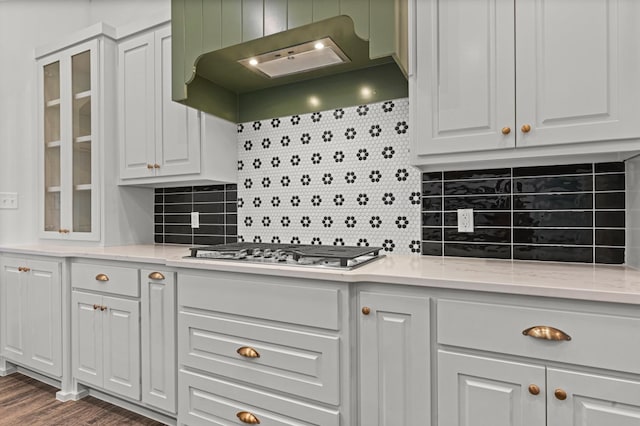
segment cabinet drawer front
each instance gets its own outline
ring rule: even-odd
[[[506,305],[445,300],[438,301],[437,316],[438,343],[549,360],[616,370],[640,373],[640,340],[633,336],[640,336],[640,319],[636,318],[590,313],[574,312]],[[523,334],[524,330],[536,326],[549,326],[560,330],[570,336],[571,340],[554,341],[530,337]]]
[[[139,269],[92,264],[78,264],[74,263],[72,266],[72,287],[76,288],[103,292],[113,294],[135,297],[140,297],[139,273]]]
[[[244,424],[237,419],[238,412],[250,412],[265,426],[296,426],[307,425],[338,426],[340,422],[340,416],[338,411],[319,407],[292,399],[272,394],[245,386],[182,370],[180,370],[178,391],[179,397],[178,423],[196,426],[209,425]]]
[[[265,277],[260,281],[252,281],[239,275],[224,275],[220,274],[208,276],[181,274],[178,279],[178,305],[250,317],[290,323],[333,330],[339,330],[339,290],[335,288],[322,288],[309,286],[300,286],[280,284]]]
[[[289,393],[336,405],[340,402],[339,369],[339,337],[297,331],[284,328],[247,322],[183,311],[179,317],[179,348],[180,364],[265,387],[284,390]],[[245,346],[255,350],[259,356],[253,358],[240,355],[237,351]]]

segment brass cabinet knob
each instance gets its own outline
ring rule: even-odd
[[[100,308],[101,311],[103,311],[107,310],[107,307],[103,305],[101,305]]]
[[[109,281],[109,277],[105,274],[101,273],[97,275],[96,275],[95,279],[98,281],[100,281],[104,282]]]
[[[525,124],[521,127],[521,131],[524,133],[527,133],[531,131],[531,126],[529,124]]]
[[[165,278],[165,277],[162,273],[158,272],[153,272],[148,275],[148,278],[155,280],[164,280]]]
[[[100,305],[96,304],[94,304],[93,307],[94,310],[96,310],[100,308]]]
[[[501,131],[503,135],[508,135],[511,131],[510,127],[503,127]]]
[[[241,411],[236,414],[236,415],[241,422],[248,424],[260,424],[259,420],[256,416],[249,412],[245,411]]]
[[[529,385],[528,389],[530,393],[530,394],[534,395],[538,395],[540,393],[540,389],[537,385],[533,384],[532,384],[530,385]]]
[[[260,354],[253,348],[246,346],[244,346],[239,348],[236,352],[240,355],[247,358],[259,358]]]
[[[522,334],[531,337],[539,339],[549,340],[556,341],[570,341],[571,337],[567,334],[561,330],[548,326],[535,326],[523,330]]]
[[[362,308],[362,313],[365,315],[369,315],[371,311],[371,309],[370,308],[365,306],[365,307]]]
[[[23,267],[22,270],[24,272],[29,272],[31,269],[27,267]]]
[[[154,166],[153,164],[147,164],[147,169],[151,170],[155,167]]]
[[[20,266],[19,265],[18,270],[19,272],[23,272],[24,270],[24,268]]]
[[[152,166],[156,169],[159,169],[160,167],[160,165],[156,163]]]
[[[559,400],[565,400],[567,397],[567,392],[562,389],[556,389],[554,392],[555,397]]]

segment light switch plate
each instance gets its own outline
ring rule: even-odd
[[[457,209],[458,223],[458,232],[465,232],[469,233],[474,232],[473,209]]]
[[[191,228],[199,228],[199,212],[191,212]]]
[[[2,192],[0,195],[0,209],[18,209],[18,193]]]

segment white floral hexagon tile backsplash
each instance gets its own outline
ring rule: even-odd
[[[379,246],[387,252],[420,254],[421,210],[421,173],[409,165],[408,98],[390,101],[238,124],[239,157],[238,166],[238,241],[337,245]]]

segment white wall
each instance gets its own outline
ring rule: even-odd
[[[116,26],[124,25],[148,15],[154,16],[159,13],[169,13],[171,0],[9,0],[0,2],[0,192],[17,192],[19,196],[19,208],[15,210],[0,210],[0,244],[30,243],[37,240],[38,195],[37,190],[37,155],[36,88],[34,48],[51,43],[62,37],[100,21]]]
[[[626,172],[627,176],[626,187],[626,207],[627,211],[626,218],[626,234],[627,238],[626,257],[626,263],[635,268],[640,269],[640,156],[626,162]]]

